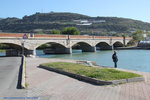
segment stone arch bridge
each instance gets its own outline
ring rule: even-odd
[[[130,37],[124,37],[126,38],[120,37],[102,36],[93,36],[75,35],[54,35],[38,34],[24,34],[6,33],[0,33],[0,44],[7,44],[15,48],[16,49],[21,50],[20,52],[21,52],[23,47],[26,55],[36,55],[36,49],[40,46],[47,43],[52,44],[55,49],[55,53],[68,53],[68,54],[72,53],[72,49],[77,46],[79,46],[83,53],[84,52],[94,52],[96,51],[96,47],[99,49],[112,49],[112,47],[122,47],[126,45],[132,38]],[[26,35],[26,36],[24,39],[22,38]]]

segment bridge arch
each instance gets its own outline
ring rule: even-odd
[[[123,47],[124,46],[122,42],[118,41],[117,40],[114,44],[113,42],[113,47],[115,48],[119,47]]]
[[[36,49],[40,48],[43,49],[44,53],[47,54],[62,54],[69,53],[68,48],[67,48],[63,45],[59,43],[55,42],[47,42],[45,43],[40,45],[35,48]]]
[[[84,52],[91,52],[95,51],[95,47],[91,46],[89,43],[85,42],[78,42],[70,47],[72,47],[72,49],[81,49],[83,53]]]
[[[27,52],[27,48],[24,47],[20,45],[14,43],[10,43],[2,42],[0,43],[1,47],[0,49],[2,49],[6,50],[5,53],[6,56],[19,56],[23,54],[24,52],[24,55],[26,50]]]
[[[55,40],[57,41],[51,40],[47,41],[37,41],[38,43],[34,45],[34,49],[35,49],[42,45],[47,44],[56,44],[60,46],[62,46],[66,48],[67,48],[67,47],[64,42],[65,41],[61,41]]]
[[[110,50],[112,47],[106,42],[100,42],[96,44],[96,49],[99,50]]]
[[[21,42],[16,41],[18,42],[11,41],[7,41],[3,40],[5,41],[0,41],[0,44],[8,44],[21,46]]]
[[[82,41],[76,40],[78,41],[72,41],[72,44],[71,42],[70,47],[72,47],[77,44],[84,44],[92,47],[92,43],[91,42],[87,40],[86,41]]]

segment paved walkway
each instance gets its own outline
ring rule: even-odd
[[[7,91],[11,89],[11,90],[16,88],[17,86],[18,74],[21,62],[21,57],[0,57],[0,94],[5,91]]]
[[[23,97],[27,96],[24,94],[26,94],[25,90],[17,89],[18,75],[21,62],[21,57],[0,57],[0,100],[8,100],[13,99],[10,97]],[[11,99],[6,99],[6,98],[10,98]],[[6,97],[5,99],[3,98]]]
[[[148,73],[136,72],[145,76],[145,81],[143,82],[130,83],[114,86],[97,86],[80,81],[77,80],[64,75],[58,74],[57,73],[48,71],[37,67],[40,63],[53,62],[58,61],[62,61],[62,60],[56,59],[36,58],[27,58],[27,70],[26,68],[27,74],[27,80],[29,84],[28,93],[27,91],[27,96],[30,97],[36,96],[43,97],[41,100],[150,100],[150,74]],[[69,60],[69,62],[73,62],[75,61]],[[65,61],[67,61],[68,60],[63,60]]]

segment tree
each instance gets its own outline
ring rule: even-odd
[[[63,29],[62,34],[73,35],[80,35],[80,31],[75,27],[67,27]]]
[[[147,37],[150,37],[150,33],[148,32],[146,33]]]
[[[139,42],[139,41],[144,39],[143,35],[143,31],[139,30],[138,30],[132,34],[133,38],[134,41]]]
[[[61,34],[61,31],[59,30],[53,29],[51,32],[51,34]]]
[[[133,39],[128,43],[128,47],[130,45],[137,45],[138,42],[142,40],[144,40],[143,34],[144,32],[140,30],[138,30],[132,34]]]

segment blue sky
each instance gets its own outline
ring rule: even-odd
[[[96,17],[96,16],[121,17],[134,19],[143,21],[148,22],[150,22],[150,0],[1,0],[0,5],[0,18],[13,17],[17,17],[21,18],[25,15],[31,15],[37,12],[43,12],[45,13],[53,11],[56,12],[71,12],[83,14]]]

